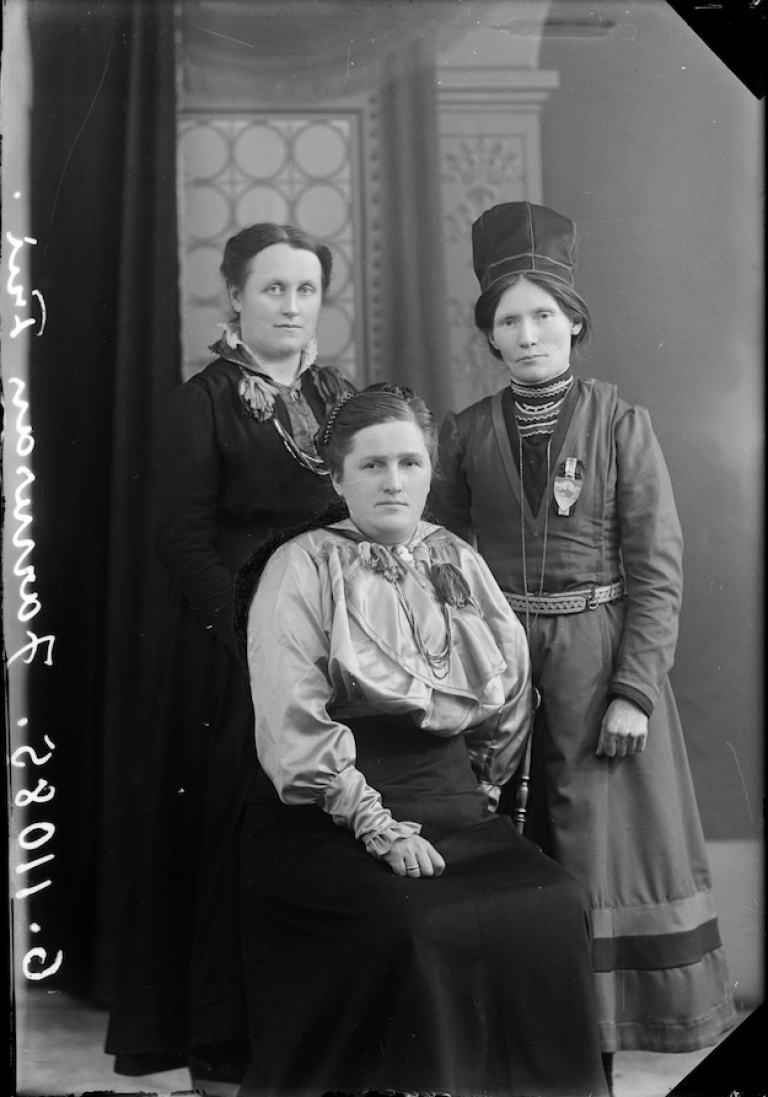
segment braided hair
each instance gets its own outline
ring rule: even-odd
[[[333,407],[321,425],[316,438],[318,452],[333,476],[341,475],[344,460],[352,447],[354,437],[360,430],[389,421],[411,421],[420,428],[433,470],[437,463],[437,426],[434,416],[422,399],[408,387],[385,383],[376,383],[357,393],[346,393]]]

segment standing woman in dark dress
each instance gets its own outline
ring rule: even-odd
[[[473,259],[482,292],[475,309],[476,323],[511,377],[507,388],[446,419],[441,434],[441,478],[434,483],[429,505],[443,525],[476,543],[529,635],[534,685],[542,694],[534,732],[529,836],[587,888],[590,898],[601,1038],[608,1073],[616,1050],[687,1051],[711,1045],[735,1022],[728,975],[720,942],[706,851],[677,710],[667,675],[674,659],[682,591],[682,537],[668,472],[646,409],[622,402],[613,385],[572,375],[571,349],[588,335],[591,321],[587,306],[572,288],[577,229],[572,221],[547,208],[516,201],[488,209],[473,226]]]
[[[214,351],[217,359],[170,395],[156,471],[156,545],[169,585],[157,702],[150,730],[143,794],[137,807],[136,848],[106,1047],[118,1073],[137,1075],[189,1065],[193,1082],[239,1081],[249,1058],[238,923],[236,835],[247,789],[254,773],[253,710],[245,674],[237,659],[231,623],[234,573],[258,544],[323,510],[335,493],[313,443],[319,422],[338,398],[351,388],[335,368],[317,366],[316,323],[333,264],[329,248],[295,227],[264,223],[247,227],[227,242],[221,267],[233,312]]]

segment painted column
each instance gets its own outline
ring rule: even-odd
[[[484,342],[474,327],[474,305],[479,292],[471,261],[471,225],[483,210],[501,202],[527,199],[538,204],[543,200],[540,141],[541,112],[552,90],[558,87],[558,72],[537,69],[541,33],[549,3],[518,1],[477,6],[483,22],[437,57],[438,115],[444,252],[447,295],[446,308],[454,405],[457,410],[500,388],[500,377]]]

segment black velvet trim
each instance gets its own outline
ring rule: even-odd
[[[130,1077],[140,1077],[145,1075],[183,1068],[187,1066],[187,1052],[169,1053],[146,1053],[119,1055],[115,1057],[113,1069],[115,1073]]]
[[[721,941],[716,918],[688,931],[666,934],[593,939],[592,956],[593,967],[596,972],[604,972],[626,970],[656,970],[687,966],[699,962],[703,957],[721,946]]]
[[[649,698],[640,691],[623,683],[611,688],[608,695],[609,701],[615,698],[620,697],[627,699],[638,705],[649,719],[653,711],[653,705]]]

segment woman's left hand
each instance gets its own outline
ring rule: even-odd
[[[596,752],[598,756],[604,755],[610,757],[625,757],[644,751],[648,733],[648,717],[640,707],[628,698],[616,697],[609,705],[602,722]]]
[[[414,878],[440,876],[445,868],[445,860],[430,842],[416,834],[409,837],[396,840],[387,854],[382,858],[390,867],[395,875]]]

